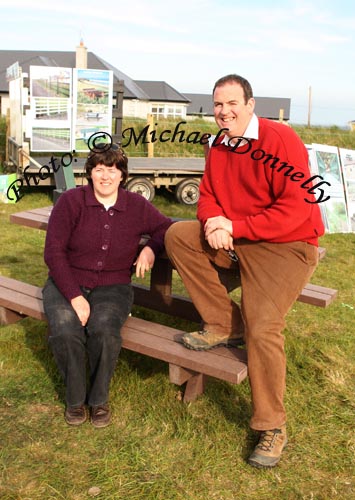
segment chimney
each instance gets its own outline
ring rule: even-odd
[[[85,69],[87,68],[87,49],[84,45],[83,39],[81,39],[79,45],[76,49],[76,68]]]

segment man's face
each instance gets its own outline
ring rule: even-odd
[[[228,128],[229,130],[226,134],[229,138],[243,136],[254,112],[255,102],[254,98],[250,98],[248,102],[245,104],[243,87],[237,83],[232,82],[216,87],[213,98],[214,98],[214,114],[215,120],[220,129],[224,128]]]

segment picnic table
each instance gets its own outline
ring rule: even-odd
[[[121,330],[122,347],[169,363],[169,377],[171,382],[178,385],[186,384],[183,401],[191,401],[203,393],[208,376],[238,384],[247,377],[247,353],[244,348],[230,347],[218,347],[206,352],[193,351],[185,348],[181,341],[183,331],[153,322],[130,316]],[[148,285],[133,283],[134,293],[134,304],[174,316],[196,322],[202,321],[189,297],[175,295],[172,291],[173,267],[166,254],[162,253],[156,260],[150,275],[150,281]],[[27,316],[42,320],[46,320],[43,308],[41,288],[6,277],[0,277],[0,322],[10,323]],[[10,222],[27,227],[46,230],[52,206],[27,210],[10,215]],[[335,298],[337,294],[336,290],[309,283],[302,291],[297,300],[319,307],[327,307]],[[325,256],[325,248],[319,248],[320,259]],[[233,282],[226,283],[228,290],[233,290]],[[142,237],[141,246],[145,243],[147,237]]]

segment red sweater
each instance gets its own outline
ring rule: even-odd
[[[49,274],[54,280],[58,288],[68,301],[81,294],[80,286],[91,288],[102,285],[121,284],[131,283],[132,266],[137,255],[139,242],[143,234],[150,234],[147,244],[156,255],[164,248],[164,233],[172,223],[171,219],[163,215],[150,203],[139,194],[128,192],[120,187],[117,203],[107,211],[94,195],[93,189],[88,185],[69,190],[63,193],[54,207],[50,216],[46,238],[44,258],[49,270]]]
[[[219,143],[211,147],[206,164],[206,168],[200,186],[200,195],[197,214],[199,220],[204,224],[208,218],[221,215],[233,221],[233,238],[244,238],[255,241],[261,240],[278,243],[297,241],[305,241],[318,246],[318,238],[325,232],[318,203],[307,203],[304,198],[314,201],[315,197],[306,190],[311,188],[311,181],[305,187],[301,187],[311,176],[309,168],[307,151],[301,140],[293,130],[286,125],[259,118],[259,138],[248,142],[233,152],[232,148]],[[272,160],[271,155],[278,160]]]

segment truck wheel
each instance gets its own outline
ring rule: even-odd
[[[155,194],[155,188],[154,186],[148,179],[144,178],[135,178],[130,180],[127,184],[127,190],[131,192],[137,193],[139,194],[149,201],[153,201]]]
[[[188,205],[192,205],[196,204],[199,198],[199,182],[195,180],[186,179],[177,184],[175,192],[175,197],[178,202],[184,204]]]

